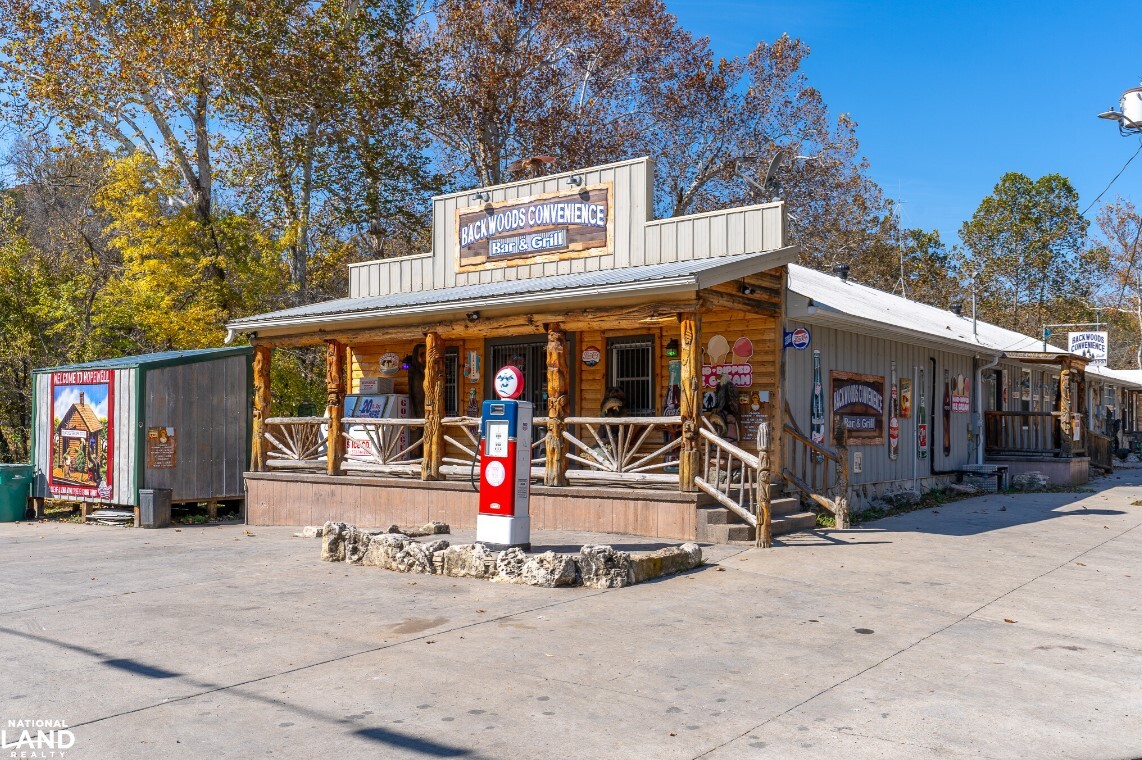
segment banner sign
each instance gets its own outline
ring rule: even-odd
[[[112,494],[114,397],[113,374],[112,370],[89,370],[53,373],[51,377],[52,393],[52,422],[53,426],[51,467],[48,477],[49,492],[53,496],[93,499],[110,499]]]
[[[488,266],[501,261],[522,259],[563,252],[577,252],[583,255],[604,253],[609,248],[612,220],[611,185],[603,184],[572,192],[561,191],[498,204],[457,210],[456,239],[459,269]]]
[[[798,350],[804,350],[810,345],[811,339],[811,333],[806,327],[799,327],[791,331],[784,331],[784,340],[783,347],[786,348],[792,347]]]
[[[1087,357],[1091,366],[1106,366],[1108,350],[1108,333],[1104,331],[1090,331],[1086,332],[1068,332],[1068,350],[1072,353]]]
[[[901,378],[899,381],[899,415],[901,419],[910,419],[912,415],[913,391],[911,378]]]
[[[884,377],[834,371],[830,371],[832,412],[834,418],[840,417],[848,433],[849,443],[856,445],[884,445],[885,384]]]
[[[971,382],[970,378],[960,374],[951,378],[951,411],[954,413],[963,413],[970,412],[970,386]]]

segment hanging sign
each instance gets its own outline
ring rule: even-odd
[[[820,350],[813,350],[813,382],[810,417],[810,436],[813,443],[823,447],[825,440],[825,423],[824,398],[821,371],[821,354]]]
[[[702,366],[703,388],[717,388],[723,377],[728,378],[735,387],[749,389],[753,384],[752,366],[749,361],[753,354],[753,343],[744,336],[738,338],[731,347],[727,339],[720,334],[712,336],[705,349],[705,361]]]
[[[378,365],[379,374],[384,377],[393,377],[400,371],[402,362],[401,358],[397,353],[391,352],[387,352],[380,357]]]
[[[53,432],[51,469],[48,474],[48,488],[52,496],[110,499],[112,494],[114,463],[113,455],[114,393],[113,373],[109,370],[55,372],[51,375]]]
[[[456,222],[457,265],[460,270],[496,266],[505,260],[527,263],[521,260],[561,252],[596,255],[609,251],[612,219],[611,184],[605,183],[570,192],[563,191],[495,204],[488,204],[457,210]]]
[[[1090,331],[1086,332],[1068,332],[1068,350],[1072,353],[1086,357],[1091,366],[1106,366],[1108,350],[1108,333],[1104,331]]]
[[[500,369],[494,377],[493,386],[496,393],[501,399],[516,399],[521,395],[524,389],[524,380],[522,372],[516,367],[509,364]]]
[[[839,417],[847,432],[850,443],[856,445],[884,445],[884,408],[884,377],[834,371],[830,374],[831,386],[832,412],[834,419]]]
[[[783,347],[786,348],[792,347],[798,350],[804,350],[810,345],[811,339],[811,333],[806,327],[799,327],[791,331],[784,331],[784,342]]]
[[[175,427],[152,427],[147,429],[147,467],[151,469],[172,469],[176,467],[176,456],[177,452],[175,432]]]
[[[898,457],[899,443],[899,397],[897,381],[897,372],[896,361],[891,362],[890,384],[889,439],[889,458],[895,461]]]
[[[951,411],[954,413],[963,413],[970,412],[970,379],[961,374],[951,378]]]
[[[913,390],[911,378],[901,378],[899,381],[899,417],[902,419],[908,419],[912,417]]]
[[[594,367],[600,363],[602,356],[600,349],[598,347],[591,345],[584,349],[581,356],[583,364],[587,367]]]

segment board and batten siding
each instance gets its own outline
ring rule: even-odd
[[[800,429],[806,433],[810,432],[810,413],[813,385],[813,349],[821,350],[821,373],[825,396],[826,426],[831,423],[830,370],[883,376],[885,384],[885,444],[876,446],[850,445],[850,479],[858,505],[877,494],[911,487],[914,475],[921,486],[930,484],[933,470],[958,469],[975,462],[976,455],[970,434],[972,412],[951,414],[951,456],[943,456],[943,370],[973,378],[973,356],[791,319],[785,326],[788,331],[804,325],[811,333],[811,345],[804,350],[785,348],[785,394],[792,415]],[[887,439],[888,406],[890,397],[891,363],[897,361],[897,377],[913,379],[913,406],[911,418],[900,420],[900,444],[898,459],[890,460]],[[916,429],[919,406],[919,371],[924,370],[926,406],[929,421],[930,455],[928,459],[916,459]],[[851,473],[852,453],[862,451],[863,471],[859,474]],[[937,393],[933,399],[932,387],[933,377],[931,359],[935,359]],[[972,408],[974,412],[976,388],[972,390]],[[826,441],[831,440],[831,433],[826,430]]]
[[[141,488],[170,488],[173,501],[231,498],[241,498],[244,493],[243,475],[249,455],[249,357],[239,355],[216,360],[154,368],[146,372],[144,386],[144,423],[139,428],[142,456],[146,456],[147,427],[175,427],[177,467],[157,469],[147,467],[147,461],[141,462],[144,475]]]
[[[581,176],[585,187],[608,183],[611,187],[613,248],[603,254],[571,257],[533,263],[504,262],[503,266],[461,272],[457,272],[456,227],[457,211],[480,204],[473,190],[433,198],[432,252],[350,265],[350,298],[358,298],[469,285],[570,274],[699,259],[755,253],[782,248],[785,244],[784,204],[776,203],[653,220],[653,162],[646,158],[634,160],[490,188],[491,203],[498,204],[549,193],[574,191],[567,178]]]
[[[111,369],[114,398],[111,481],[112,485],[111,505],[135,506],[137,493],[136,467],[137,455],[134,432],[137,420],[137,403],[138,369]],[[34,377],[36,419],[34,427],[33,455],[36,472],[32,495],[38,498],[50,498],[47,476],[52,467],[52,443],[54,432],[53,402],[50,372],[38,372]],[[64,497],[74,501],[75,497]]]

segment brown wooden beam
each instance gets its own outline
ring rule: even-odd
[[[567,475],[566,442],[563,435],[566,427],[565,420],[569,411],[568,391],[569,387],[569,375],[567,351],[567,336],[561,325],[556,323],[549,326],[546,353],[548,403],[546,412],[548,420],[546,439],[545,486],[568,486]]]
[[[679,485],[681,491],[696,491],[695,479],[699,474],[699,453],[701,401],[700,396],[701,379],[700,338],[700,317],[696,315],[684,315],[681,321],[681,386],[680,413],[682,420],[682,440],[679,458]]]
[[[326,380],[328,424],[327,429],[327,471],[329,475],[339,475],[346,448],[343,428],[340,422],[344,412],[344,401],[346,392],[345,377],[345,346],[336,340],[326,340]]]
[[[781,316],[781,305],[739,294],[734,294],[716,290],[707,289],[700,291],[700,300],[707,310],[711,308],[723,308],[752,313],[757,313],[770,316]]]
[[[443,342],[439,333],[429,331],[425,336],[426,362],[424,380],[424,434],[422,470],[422,481],[436,481],[442,479],[440,468],[442,463],[445,445],[442,421],[445,412],[444,405],[444,389],[445,375]]]
[[[253,378],[253,400],[250,469],[256,472],[266,471],[267,445],[265,434],[265,420],[271,416],[271,392],[270,385],[272,352],[270,347],[263,345],[255,345],[252,368]]]

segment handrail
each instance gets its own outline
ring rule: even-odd
[[[666,471],[678,464],[669,456],[681,447],[683,438],[671,428],[681,428],[681,416],[666,417],[568,417],[561,437],[572,446],[564,455],[567,460],[579,464],[581,469],[567,471],[569,477],[582,478],[601,477],[633,482],[676,482],[677,475]],[[663,435],[664,442],[652,441],[651,436],[656,432]]]
[[[801,442],[810,448],[816,453],[835,462],[839,462],[840,458],[838,453],[812,441],[810,437],[806,436],[795,429],[788,424],[784,426],[784,431],[796,440]]]
[[[758,517],[758,488],[760,462],[758,457],[723,439],[705,428],[698,431],[704,444],[703,473],[695,477],[695,485],[721,505],[734,513],[750,526],[756,529],[761,521]],[[736,501],[730,494],[736,490],[738,495]]]
[[[787,423],[782,427],[792,444],[784,447],[788,462],[781,463],[781,473],[786,482],[801,491],[804,496],[834,514],[837,527],[844,529],[849,527],[848,495],[849,483],[847,432],[839,422],[833,438],[839,442],[835,451],[814,441]],[[835,470],[835,480],[831,481],[829,474],[830,462]]]

